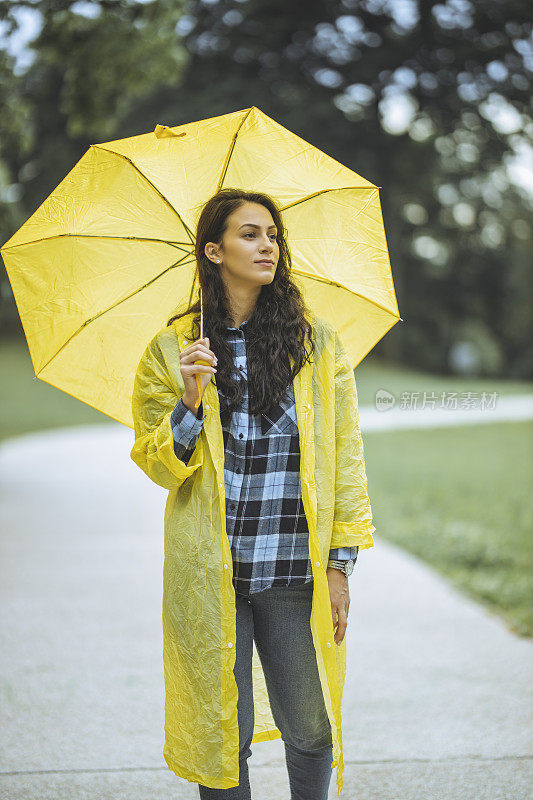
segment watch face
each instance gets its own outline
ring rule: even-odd
[[[355,559],[351,559],[347,560],[329,560],[328,564],[341,571],[347,576],[351,575],[355,565]]]

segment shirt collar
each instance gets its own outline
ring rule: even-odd
[[[249,320],[245,320],[239,327],[240,328],[232,327],[227,327],[227,330],[235,331],[240,330],[245,326],[248,324]]]

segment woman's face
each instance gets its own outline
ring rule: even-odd
[[[227,218],[227,229],[224,234],[221,247],[209,242],[206,246],[206,253],[216,264],[218,258],[222,277],[231,286],[259,286],[271,283],[274,277],[279,257],[279,246],[276,239],[277,230],[270,212],[265,206],[256,203],[245,202]]]

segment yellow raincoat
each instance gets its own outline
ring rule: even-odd
[[[232,556],[226,531],[223,439],[215,375],[207,386],[203,397],[205,422],[188,466],[175,456],[170,414],[185,389],[180,369],[180,352],[192,342],[191,313],[160,330],[148,345],[137,367],[132,400],[135,440],[130,457],[155,483],[169,490],[164,517],[164,551],[162,616],[165,690],[165,761],[176,776],[220,790],[239,785],[239,737],[237,707],[238,690],[234,675],[236,631],[235,595],[232,579]],[[302,368],[294,380],[297,419],[300,439],[302,497],[309,528],[309,545],[314,582],[310,623],[324,699],[332,731],[333,767],[337,767],[338,795],[342,789],[343,760],[341,706],[346,667],[346,635],[340,645],[335,645],[328,583],[326,571],[330,548],[358,545],[362,549],[373,547],[373,523],[368,493],[354,372],[336,330],[327,322],[311,313],[316,348],[314,358]],[[254,644],[252,665],[255,717],[253,743],[282,737],[272,717],[262,666]]]

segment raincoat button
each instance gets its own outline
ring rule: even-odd
[[[224,565],[224,569],[228,570],[226,569],[228,569],[228,565],[226,562]]]
[[[230,640],[230,642],[228,642],[228,646],[230,649],[233,645],[233,644]]]
[[[186,339],[183,340],[184,344],[188,344],[188,340]]]
[[[316,563],[317,568],[318,567],[320,567],[320,563],[318,560]]]
[[[328,643],[327,641],[326,645],[329,649],[331,647],[331,643],[329,641]]]

